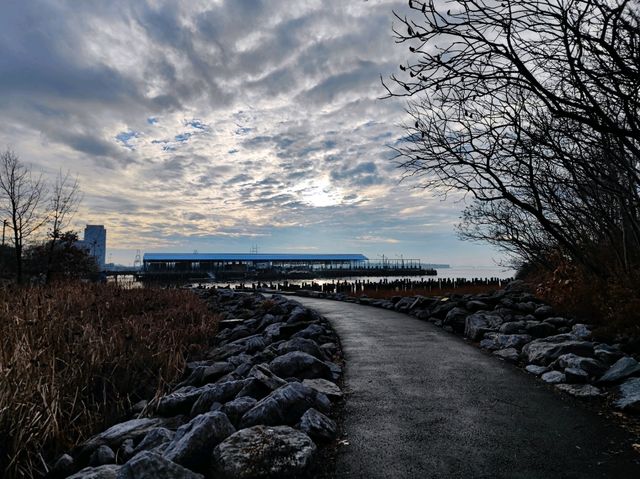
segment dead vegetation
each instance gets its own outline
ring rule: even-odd
[[[137,289],[124,290],[114,286],[75,283],[29,288],[9,288],[0,290],[0,476],[8,478],[41,477],[46,471],[46,464],[61,451],[69,449],[90,435],[104,428],[127,412],[132,404],[141,399],[150,399],[162,391],[182,373],[186,357],[197,357],[210,347],[217,328],[218,318],[208,311],[206,304],[194,294],[185,290]]]

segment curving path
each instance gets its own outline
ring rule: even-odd
[[[505,364],[428,323],[403,314],[361,305],[308,298],[295,298],[326,316],[331,322],[341,339],[346,361],[345,382],[348,398],[344,413],[344,428],[350,445],[339,448],[337,455],[337,477],[362,478],[436,478],[495,479],[542,478],[547,479],[640,478],[640,456],[630,448],[634,438],[615,425],[554,391],[531,376],[513,366]]]

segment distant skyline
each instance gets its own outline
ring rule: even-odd
[[[459,265],[490,265],[501,258],[491,247],[458,241],[454,228],[465,202],[455,198],[442,199],[408,181],[400,182],[401,172],[393,164],[391,147],[403,138],[404,103],[401,99],[379,100],[385,94],[379,77],[388,78],[407,57],[406,46],[395,45],[392,32],[393,11],[407,13],[406,1],[256,1],[114,1],[6,0],[0,20],[0,104],[5,120],[0,127],[0,146],[13,148],[23,161],[53,177],[60,168],[78,175],[84,198],[74,226],[80,233],[86,224],[104,224],[108,232],[107,261],[132,265],[136,252],[248,252],[256,243],[261,252],[363,253],[374,260],[380,256],[421,258],[425,262]]]

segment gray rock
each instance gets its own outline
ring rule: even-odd
[[[337,432],[337,428],[336,423],[325,415],[313,408],[309,408],[303,415],[297,427],[300,430],[306,434],[312,439],[317,442],[327,442],[335,439]]]
[[[252,479],[299,476],[308,468],[315,453],[316,447],[312,440],[304,433],[287,426],[268,427],[264,426],[255,426],[250,428],[241,430],[232,435],[216,447],[213,454],[215,471],[214,473],[226,478],[243,479]]]
[[[137,455],[120,468],[117,475],[117,479],[203,479],[203,476],[183,467],[156,453],[148,451],[144,451]]]
[[[486,333],[485,340],[481,341],[480,346],[487,349],[494,350],[513,348],[519,350],[526,344],[532,341],[533,338],[529,335],[515,335],[517,334],[510,335],[491,333]]]
[[[485,302],[478,300],[470,300],[465,304],[465,308],[471,312],[475,312],[483,310],[488,310],[489,306]]]
[[[320,344],[320,349],[324,354],[329,359],[333,357],[338,352],[338,348],[336,344],[331,342],[329,343],[325,343],[321,345]],[[302,351],[307,353],[312,354],[307,351]]]
[[[634,412],[640,412],[640,378],[631,378],[619,386],[619,397],[614,403],[615,407],[622,410]]]
[[[126,439],[120,446],[116,454],[117,461],[115,462],[123,463],[135,455],[135,451],[134,442],[132,439]]]
[[[486,332],[495,331],[500,327],[503,322],[503,317],[494,314],[484,313],[474,313],[466,318],[465,325],[464,336],[472,340],[477,342]]]
[[[551,324],[557,328],[563,327],[567,327],[571,326],[573,322],[571,319],[562,317],[552,317],[544,320],[544,322]]]
[[[206,386],[193,404],[190,412],[192,417],[193,416],[211,411],[212,407],[215,403],[220,403],[222,404],[236,397],[237,394],[244,388],[247,383],[247,380],[239,380],[237,381],[230,381]]]
[[[163,452],[169,442],[170,443],[176,433],[165,428],[156,428],[148,433],[136,447],[133,452],[133,455],[143,451],[151,451],[161,453]]]
[[[132,439],[135,441],[143,437],[150,431],[165,424],[164,420],[160,418],[143,418],[139,419],[133,419],[113,426],[101,433],[91,438],[82,445],[82,454],[89,454],[102,445],[106,445],[113,449],[117,449],[125,440]]]
[[[89,466],[94,467],[115,463],[115,455],[113,451],[109,446],[105,445],[101,445],[93,451],[90,457],[89,462]]]
[[[326,395],[329,399],[334,400],[338,400],[342,398],[343,394],[339,387],[334,383],[325,379],[304,379],[302,384],[311,388],[318,392]]]
[[[319,337],[325,335],[325,331],[323,327],[317,324],[311,324],[304,329],[292,335],[292,339],[297,338],[314,339]]]
[[[232,401],[228,402],[221,408],[221,412],[225,413],[233,425],[237,426],[240,420],[244,414],[255,406],[257,402],[255,398],[246,396],[237,398]]]
[[[265,364],[254,365],[249,374],[250,376],[255,378],[271,390],[277,389],[287,383],[285,380],[279,377],[269,370],[268,366]]]
[[[508,362],[514,363],[518,362],[519,356],[517,349],[513,348],[507,348],[499,350],[493,352],[493,355],[498,357]]]
[[[525,367],[526,371],[537,376],[539,376],[549,371],[549,367],[540,366],[531,364],[530,364]]]
[[[327,364],[308,354],[303,352],[295,351],[275,358],[269,365],[269,369],[274,373],[280,377],[286,378],[291,377],[296,377],[301,379],[328,378],[332,377],[331,369]]]
[[[589,384],[575,385],[577,384],[557,384],[556,388],[564,392],[576,397],[583,398],[589,398],[601,396],[604,393],[598,388]]]
[[[172,440],[165,448],[163,456],[176,463],[192,469],[199,469],[207,463],[214,447],[235,432],[235,428],[223,412],[210,412],[196,417],[177,430]]]
[[[295,334],[293,338],[278,345],[277,350],[278,355],[283,355],[290,352],[297,351],[301,351],[311,355],[319,359],[323,359],[325,357],[315,341],[302,337],[295,337]]]
[[[260,424],[269,425],[282,425],[280,424],[292,425],[297,422],[307,409],[313,407],[322,411],[328,411],[330,408],[330,400],[323,394],[318,392],[313,389],[302,384],[294,382],[280,388],[258,402],[252,409],[245,413],[240,422],[240,427],[245,428]]]
[[[261,382],[254,378],[249,378],[246,382],[245,386],[240,390],[236,396],[236,398],[246,397],[250,397],[259,400],[263,398],[272,392],[270,389]]]
[[[624,356],[624,353],[618,349],[613,347],[606,344],[597,344],[594,349],[594,353],[595,357],[603,363],[607,365],[611,365]]]
[[[595,377],[600,375],[605,371],[606,367],[598,361],[592,358],[588,358],[569,353],[561,356],[552,363],[551,366],[557,369],[576,368],[583,370],[588,373],[589,376]]]
[[[557,333],[556,327],[549,323],[537,321],[527,321],[525,330],[529,334],[537,338],[542,338],[554,335]]]
[[[52,477],[65,477],[70,475],[74,470],[74,465],[75,463],[73,457],[68,454],[62,454],[56,461],[52,468],[51,473]]]
[[[574,324],[571,331],[574,336],[578,339],[584,340],[590,338],[592,334],[590,330],[587,325],[583,324]]]
[[[634,359],[626,355],[614,363],[600,378],[598,382],[601,383],[612,383],[620,381],[628,377],[640,374],[640,364]]]
[[[440,316],[437,315],[435,309],[432,313],[433,318],[443,319],[442,323],[443,325],[452,327],[455,331],[460,332],[464,331],[466,318],[470,315],[469,311],[463,308],[458,307],[454,307],[455,305],[451,303],[446,303],[438,307],[448,307],[447,312]]]
[[[581,356],[593,357],[593,343],[571,339],[572,335],[558,335],[532,341],[523,347],[523,353],[528,357],[528,362],[540,365],[548,365],[559,357],[565,354],[572,353]]]
[[[576,384],[583,384],[589,382],[589,374],[582,369],[573,367],[569,367],[564,370],[565,377],[567,383]]]
[[[540,319],[544,319],[550,317],[553,313],[553,308],[550,306],[546,305],[542,305],[542,306],[537,307],[533,313],[536,318]]]
[[[74,474],[68,477],[67,479],[118,479],[118,473],[121,467],[117,465],[112,464],[95,467],[89,467],[85,468]]]
[[[526,321],[515,321],[503,323],[500,327],[498,331],[503,334],[507,334],[507,335],[524,333],[526,329]]]
[[[547,383],[552,384],[562,383],[566,382],[565,374],[558,371],[552,371],[554,370],[542,374],[541,379]]]

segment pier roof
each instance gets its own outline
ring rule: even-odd
[[[255,261],[350,261],[368,261],[367,257],[361,254],[297,254],[293,253],[273,254],[249,253],[240,254],[236,253],[145,253],[143,259],[144,262],[153,261],[165,262],[182,261]]]

